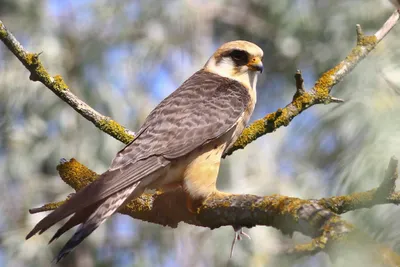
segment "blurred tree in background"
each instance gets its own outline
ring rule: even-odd
[[[355,44],[355,23],[361,24],[367,34],[376,31],[393,10],[388,1],[367,0],[319,1],[315,0],[277,1],[272,0],[230,1],[179,0],[162,1],[150,0],[119,0],[115,1],[93,0],[0,0],[0,18],[29,51],[42,52],[41,59],[52,74],[61,74],[75,94],[95,109],[133,130],[138,128],[152,108],[192,73],[202,67],[215,48],[226,41],[241,39],[252,41],[263,48],[265,70],[258,85],[258,101],[253,120],[286,105],[290,101],[295,89],[293,75],[296,69],[301,69],[308,88],[312,86],[318,75],[338,63]],[[346,104],[314,107],[298,116],[289,126],[256,141],[243,150],[224,160],[219,179],[219,188],[229,192],[265,195],[280,194],[305,198],[318,198],[367,190],[379,185],[383,171],[391,155],[400,156],[400,90],[392,85],[400,85],[399,64],[400,28],[395,28],[370,56],[333,90],[333,95],[346,99]],[[39,83],[29,81],[28,72],[2,44],[0,54],[0,196],[0,266],[47,266],[67,237],[48,248],[47,243],[52,231],[25,242],[24,236],[44,214],[29,215],[28,209],[49,202],[63,199],[73,190],[59,179],[55,168],[61,158],[75,158],[97,172],[104,171],[122,144],[97,129]],[[230,227],[212,230],[182,224],[175,230],[117,215],[112,217],[59,265],[68,266],[268,266],[270,255],[288,244],[304,242],[310,239],[299,234],[290,239],[273,228],[257,227],[250,229],[252,240],[239,243],[232,262],[228,262],[232,231]],[[376,239],[400,252],[399,209],[392,204],[348,213],[344,217]],[[321,253],[313,257],[300,259],[296,266],[358,266],[353,262],[331,262],[326,254]]]

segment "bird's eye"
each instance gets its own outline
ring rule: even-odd
[[[230,53],[230,57],[236,62],[242,64],[246,64],[248,60],[248,55],[245,51],[239,50],[234,50]]]

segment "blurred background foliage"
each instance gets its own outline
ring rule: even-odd
[[[215,48],[226,41],[244,39],[255,42],[263,48],[265,69],[258,86],[258,101],[253,120],[286,105],[291,99],[295,89],[293,76],[296,69],[302,70],[307,88],[311,87],[318,76],[344,58],[355,43],[355,23],[361,24],[366,33],[374,33],[394,10],[387,0],[295,0],[208,1],[202,0],[118,0],[114,1],[96,0],[0,0],[0,18],[30,52],[43,52],[41,59],[52,74],[61,74],[73,92],[97,110],[133,130],[138,128],[152,108],[204,64]],[[347,100],[345,104],[313,107],[294,119],[290,125],[264,137],[224,160],[219,179],[219,189],[235,193],[278,194],[308,198],[319,198],[371,189],[379,184],[390,157],[394,155],[400,156],[400,74],[400,28],[396,27],[373,53],[333,90],[333,95]],[[104,171],[116,153],[123,145],[94,127],[42,85],[28,80],[29,73],[1,43],[0,55],[0,266],[47,266],[68,237],[63,238],[50,247],[46,245],[54,230],[25,242],[24,236],[44,214],[28,215],[28,209],[49,202],[63,199],[72,191],[57,175],[56,166],[61,158],[75,158],[97,172]],[[58,266],[274,266],[273,253],[286,246],[310,240],[298,233],[292,238],[284,236],[277,230],[265,227],[256,227],[248,231],[254,239],[243,241],[237,246],[233,260],[229,262],[229,253],[233,232],[230,226],[212,230],[181,224],[175,230],[117,215],[96,231]],[[392,204],[348,213],[344,217],[376,239],[400,253],[400,210]],[[326,254],[300,259],[295,266],[358,266],[353,262],[331,262]]]

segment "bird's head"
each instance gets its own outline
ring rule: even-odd
[[[251,42],[239,40],[237,41],[232,41],[224,44],[220,47],[216,51],[207,62],[204,67],[205,70],[219,75],[225,77],[233,79],[238,81],[247,87],[252,89],[256,89],[257,75],[258,73],[263,71],[263,63],[262,65],[263,52],[261,48]]]

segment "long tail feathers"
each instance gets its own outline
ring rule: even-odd
[[[132,193],[137,186],[137,184],[126,188],[112,195],[103,201],[95,207],[89,207],[85,209],[81,212],[77,212],[64,226],[60,228],[52,239],[58,238],[59,236],[67,230],[78,224],[78,218],[84,218],[85,220],[77,230],[70,240],[69,240],[61,250],[58,255],[54,260],[58,262],[67,255],[111,215],[118,210],[119,207],[125,203],[128,198]],[[87,215],[83,214],[88,211]]]
[[[54,235],[49,242],[49,244],[71,228],[79,224],[81,224],[73,236],[69,240],[61,250],[54,261],[58,262],[68,254],[110,216],[129,200],[131,195],[135,195],[137,194],[132,194],[139,184],[141,182],[138,182],[113,194],[108,197],[87,206],[83,206],[79,209],[75,209],[73,215]],[[47,216],[40,222],[35,227],[27,236],[27,239],[37,233],[41,234],[57,222],[66,217],[61,211],[63,211],[63,206],[60,207]]]
[[[49,244],[60,237],[61,235],[67,231],[75,226],[87,221],[88,217],[105,201],[101,201],[99,202],[81,210],[81,211],[77,212],[60,228],[57,231],[54,235],[49,242]]]

